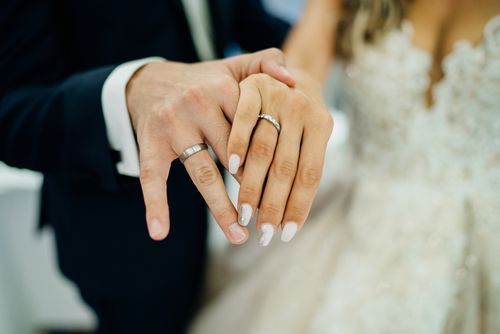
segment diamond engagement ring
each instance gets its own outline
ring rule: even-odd
[[[259,119],[264,119],[269,122],[275,127],[278,132],[279,134],[281,130],[281,126],[279,122],[272,116],[268,114],[260,114],[259,117]]]

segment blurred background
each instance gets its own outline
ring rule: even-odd
[[[76,289],[58,272],[52,232],[50,229],[38,230],[37,225],[38,213],[39,191],[42,180],[41,175],[28,171],[9,168],[0,162],[0,334],[70,333],[89,332],[94,326],[95,318],[79,299]],[[266,5],[270,11],[292,22],[299,17],[304,0],[264,0]],[[343,118],[337,115],[335,137],[338,144],[346,135]],[[224,245],[225,241],[214,231],[211,242],[212,247]],[[228,186],[234,195],[237,189],[235,183],[229,182]]]

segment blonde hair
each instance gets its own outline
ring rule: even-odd
[[[338,55],[344,58],[349,59],[358,53],[366,44],[375,43],[382,36],[389,31],[400,26],[406,14],[408,3],[412,0],[342,0],[342,16],[339,21],[336,49]]]

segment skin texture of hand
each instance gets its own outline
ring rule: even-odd
[[[199,143],[207,143],[227,168],[227,142],[231,126],[227,119],[232,119],[238,103],[239,95],[238,83],[252,74],[264,72],[292,87],[295,83],[294,78],[284,69],[284,57],[280,50],[271,49],[257,53],[240,56],[218,61],[193,64],[169,62],[157,62],[146,65],[135,74],[127,85],[127,103],[130,116],[138,141],[140,161],[140,180],[146,208],[146,218],[150,236],[155,240],[163,240],[168,234],[170,225],[166,186],[171,163],[187,148]],[[229,199],[221,176],[209,153],[205,150],[192,156],[185,161],[185,166],[194,183],[204,198],[222,230],[233,244],[240,244],[246,241],[248,234],[247,229],[237,224],[237,213]]]
[[[243,170],[238,202],[240,225],[246,226],[259,207],[257,230],[261,232],[259,241],[262,246],[267,246],[280,225],[283,229],[281,239],[286,242],[290,241],[303,225],[308,215],[321,178],[327,144],[333,129],[333,120],[323,102],[321,86],[309,76],[301,72],[292,72],[297,81],[295,88],[291,88],[265,74],[252,75],[240,83],[240,98],[230,135],[228,150],[230,165],[230,170],[234,172]],[[269,122],[258,118],[260,113],[268,114],[274,117],[281,125],[281,133]]]

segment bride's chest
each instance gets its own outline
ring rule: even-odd
[[[378,44],[369,48],[343,67],[344,104],[351,117],[351,140],[359,161],[368,161],[370,166],[390,164],[392,169],[407,173],[416,168],[420,170],[449,170],[454,168],[460,171],[459,175],[467,175],[471,169],[478,175],[500,171],[500,16],[489,23],[485,30],[483,43],[475,47],[465,42],[457,43],[454,50],[443,61],[444,78],[433,87],[434,104],[427,108],[426,93],[429,86],[429,74],[432,58],[429,54],[414,47],[411,42],[411,27],[406,24],[401,31],[394,31]]]
[[[500,16],[496,16],[485,26],[483,42],[476,47],[465,41],[456,43],[454,50],[443,59],[442,66],[445,77],[433,86],[433,106],[427,107],[426,93],[430,83],[429,74],[433,59],[430,54],[412,45],[412,27],[406,22],[401,29],[392,32],[376,45],[368,47],[348,64],[344,66],[343,80],[346,100],[354,118],[353,126],[367,135],[389,136],[385,139],[411,139],[422,142],[430,139],[435,142],[442,140],[459,142],[464,145],[464,135],[472,145],[477,145],[481,140],[493,141],[497,140],[500,149],[500,118]],[[458,136],[454,140],[450,136]]]

